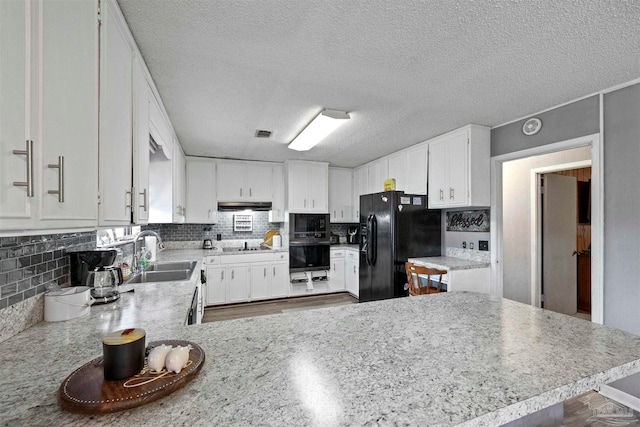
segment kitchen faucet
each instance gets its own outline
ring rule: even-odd
[[[150,230],[146,230],[139,232],[134,238],[134,244],[142,237],[149,235],[155,236],[157,239],[158,248],[160,251],[164,249],[164,245],[161,238],[157,232]]]
[[[139,232],[134,238],[134,244],[142,237],[149,235],[155,236],[157,239],[158,248],[160,251],[164,249],[164,245],[161,238],[157,232],[150,230],[146,230]]]
[[[136,243],[139,239],[148,235],[154,236],[157,238],[158,252],[162,251],[164,249],[164,245],[161,238],[158,233],[151,230],[144,230],[135,235],[134,240],[134,253],[132,265],[134,271],[138,271],[140,267],[139,262],[139,258],[136,251],[135,246]]]

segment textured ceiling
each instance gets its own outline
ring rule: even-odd
[[[640,77],[640,1],[600,0],[547,1],[481,0],[472,1],[306,0],[231,0],[199,1],[118,0],[161,95],[182,146],[188,155],[264,160],[301,159],[327,161],[336,166],[353,167],[469,123],[494,126],[585,95]],[[323,107],[351,112],[352,120],[307,153],[301,153],[286,149],[288,144]],[[257,128],[274,131],[269,140],[254,138]]]

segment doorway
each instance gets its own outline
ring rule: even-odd
[[[537,199],[537,204],[532,207],[532,217],[536,218],[537,258],[535,263],[539,282],[534,291],[538,294],[531,299],[540,302],[540,307],[591,321],[591,161],[583,161],[568,165],[560,165],[534,170]]]
[[[591,307],[592,322],[603,323],[602,248],[602,210],[601,143],[599,133],[491,158],[492,200],[491,228],[496,231],[491,236],[493,246],[491,267],[492,271],[491,294],[540,307],[538,286],[540,286],[539,259],[541,253],[537,236],[539,227],[533,207],[537,205],[536,174],[587,167],[590,158],[591,164]],[[523,177],[521,172],[516,179],[510,179],[508,168],[523,169],[522,165],[517,164],[518,159],[530,163]],[[536,163],[538,156],[558,157],[554,163]],[[572,156],[575,149],[584,151],[582,156]],[[511,233],[517,233],[514,239]],[[553,166],[551,170],[543,169]],[[505,246],[505,241],[511,242]]]

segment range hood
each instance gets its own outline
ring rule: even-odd
[[[259,211],[268,211],[272,209],[272,202],[218,202],[218,211],[242,211],[246,210]]]

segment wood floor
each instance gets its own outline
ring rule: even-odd
[[[359,301],[347,293],[338,293],[334,294],[313,296],[307,296],[258,302],[246,303],[229,305],[214,307],[206,307],[204,313],[202,321],[204,323],[250,317],[254,317],[275,314],[280,314],[294,311],[311,310],[321,308],[357,303]]]
[[[640,427],[640,413],[637,412],[594,391],[591,391],[584,394],[568,400],[564,401],[564,420],[563,427],[604,426],[617,426]]]

